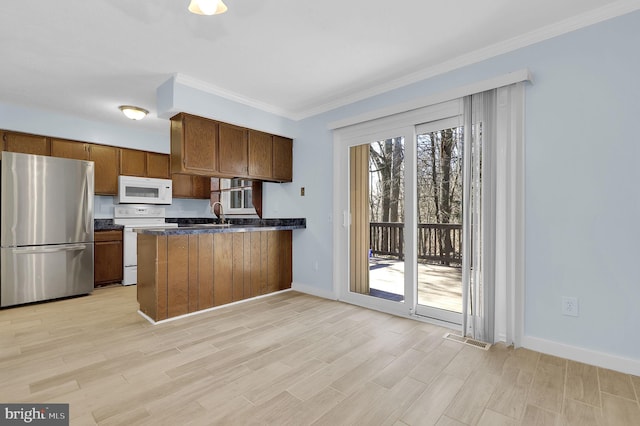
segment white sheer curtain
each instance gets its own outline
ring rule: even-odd
[[[499,340],[517,344],[522,322],[518,300],[524,274],[523,254],[524,198],[524,168],[523,115],[524,88],[522,83],[517,83],[465,97],[464,173],[469,177],[463,191],[463,232],[465,236],[463,243],[463,333],[472,338],[491,343]]]

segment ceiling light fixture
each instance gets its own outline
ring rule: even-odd
[[[210,15],[221,14],[227,11],[227,7],[222,0],[191,0],[188,9],[191,13],[202,15]]]
[[[141,120],[147,115],[149,111],[145,110],[145,109],[134,106],[126,105],[120,105],[119,108],[127,118],[134,120]]]

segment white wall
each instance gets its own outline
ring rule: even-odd
[[[332,285],[330,253],[332,224],[321,213],[331,202],[331,156],[332,136],[326,127],[328,123],[414,99],[439,93],[461,86],[524,68],[532,71],[535,83],[526,89],[526,219],[525,344],[549,352],[640,374],[640,336],[636,328],[640,322],[640,280],[634,266],[639,254],[640,228],[640,169],[635,164],[640,150],[634,125],[640,114],[640,56],[636,54],[640,41],[640,11],[604,22],[329,112],[301,122],[295,161],[300,170],[296,179],[308,182],[314,180],[313,199],[305,208],[305,216],[311,218],[303,238],[294,249],[308,254],[297,262],[297,280],[319,293],[331,293]],[[561,315],[562,295],[579,297],[580,316],[576,318]],[[311,267],[314,258],[323,259],[323,268],[315,272]]]
[[[156,132],[140,130],[135,127],[136,122],[128,120],[121,126],[88,120],[56,112],[7,104],[0,101],[0,128],[3,129],[62,138],[78,140],[100,144],[132,148],[155,152],[170,153],[170,142],[169,121],[165,130]]]
[[[170,153],[170,144],[169,121],[165,131],[156,132],[135,129],[135,122],[127,120],[124,125],[120,126],[82,119],[64,114],[48,111],[0,103],[0,128],[3,129],[77,140],[101,144],[165,153]],[[214,217],[210,212],[208,200],[182,199],[174,199],[173,205],[166,207],[166,217]],[[114,197],[106,196],[95,196],[94,218],[113,218]]]

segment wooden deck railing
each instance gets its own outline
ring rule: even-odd
[[[418,234],[417,239],[418,247],[418,260],[425,262],[452,265],[460,264],[462,257],[462,224],[437,224],[423,223],[418,225]],[[370,227],[370,243],[371,253],[375,255],[382,255],[404,259],[404,223],[371,222]]]

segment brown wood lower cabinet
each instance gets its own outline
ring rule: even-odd
[[[119,230],[107,230],[105,231],[96,231],[94,234],[95,247],[94,248],[94,286],[97,287],[104,285],[115,283],[122,282],[123,278],[123,231]]]
[[[138,234],[138,276],[137,291],[140,310],[151,318],[157,321],[289,288],[292,281],[292,231],[247,232],[213,233],[161,236]]]

